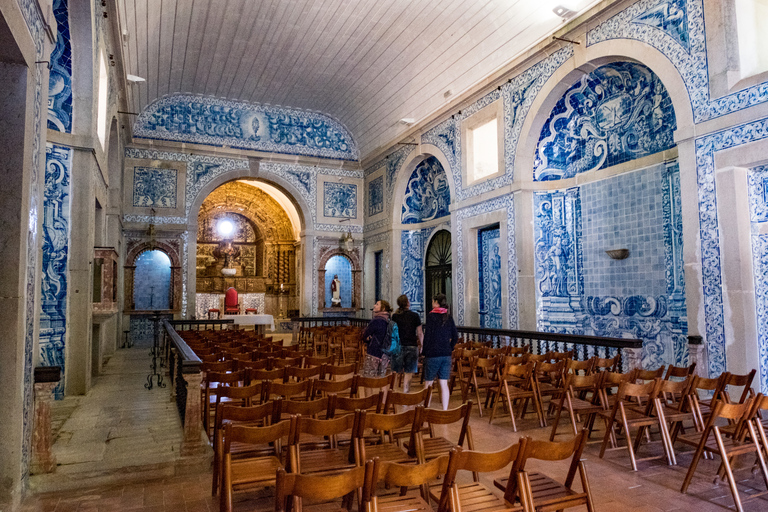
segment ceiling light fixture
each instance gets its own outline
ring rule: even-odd
[[[399,123],[407,126],[411,126],[416,123],[414,118],[402,118]]]
[[[570,18],[577,14],[576,12],[562,5],[559,5],[552,9],[554,13],[565,20]]]
[[[126,78],[129,82],[134,83],[146,82],[146,79],[135,75],[130,74],[126,74]]]

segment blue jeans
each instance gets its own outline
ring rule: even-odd
[[[431,357],[425,358],[424,365],[424,372],[425,382],[431,382],[436,378],[440,380],[449,380],[452,364],[452,360],[451,356],[441,356],[439,357]]]

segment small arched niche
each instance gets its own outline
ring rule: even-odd
[[[141,253],[136,260],[135,264],[133,298],[135,309],[147,311],[156,310],[171,310],[171,260],[166,253],[158,249],[153,249]]]
[[[328,284],[326,285],[325,304],[334,307],[334,286],[338,290],[339,306],[335,307],[348,308],[352,308],[352,291],[353,287],[352,268],[352,263],[346,256],[338,254],[329,258],[325,265],[326,281]]]

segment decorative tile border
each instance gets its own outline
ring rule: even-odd
[[[457,320],[459,325],[465,325],[464,310],[465,283],[468,279],[463,259],[464,235],[462,224],[465,220],[475,216],[499,210],[506,210],[508,260],[507,265],[508,307],[507,316],[509,329],[517,329],[519,324],[518,317],[517,274],[518,275],[515,239],[515,219],[514,200],[512,195],[507,195],[495,199],[458,210],[455,214],[455,226],[454,235],[456,240],[454,246],[458,257],[454,259],[456,272],[456,300],[458,309]]]
[[[296,155],[303,155],[356,161],[359,157],[356,145],[350,133],[336,120],[323,114],[295,109],[262,105],[239,101],[234,101],[205,96],[179,93],[162,98],[145,107],[138,117],[133,128],[134,137],[158,140],[178,141]]]
[[[420,230],[411,231],[405,230],[401,232],[401,262],[402,266],[401,281],[401,292],[409,297],[414,311],[421,310],[423,305],[424,287],[424,240]]]
[[[71,133],[72,127],[72,58],[70,34],[69,27],[68,0],[54,0],[52,7],[57,27],[57,40],[50,57],[49,89],[48,98],[48,128],[62,132]]]
[[[756,309],[759,363],[760,391],[764,393],[768,392],[768,234],[760,234],[761,227],[768,223],[768,198],[766,194],[768,190],[768,166],[760,166],[750,170],[748,177],[752,237],[751,235]]]
[[[704,305],[705,331],[709,364],[709,376],[718,375],[726,370],[724,321],[722,289],[722,278],[715,184],[715,173],[714,156],[716,152],[768,138],[768,118],[718,131],[695,140],[695,147],[698,187],[700,232]]]

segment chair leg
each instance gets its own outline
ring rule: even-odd
[[[734,476],[731,467],[729,459],[718,428],[715,426],[715,437],[721,457],[722,463],[724,465],[726,474],[737,511],[743,512],[743,508]]]
[[[631,461],[632,467],[634,471],[637,471],[637,464],[635,456],[635,451],[633,448],[633,442],[626,415],[625,410],[622,403],[620,403],[619,406],[622,418],[622,422],[625,432],[627,447]],[[637,438],[639,439],[641,432],[637,432]]]
[[[587,502],[586,505],[589,512],[593,512],[595,509],[589,484],[587,476],[586,468],[583,461],[579,461],[578,467],[582,484],[583,491],[586,495]]]
[[[697,466],[702,455],[704,451],[706,437],[703,436],[695,452],[690,464],[683,483],[681,489],[681,493],[685,494],[695,472]],[[705,434],[709,434],[706,431]]]

